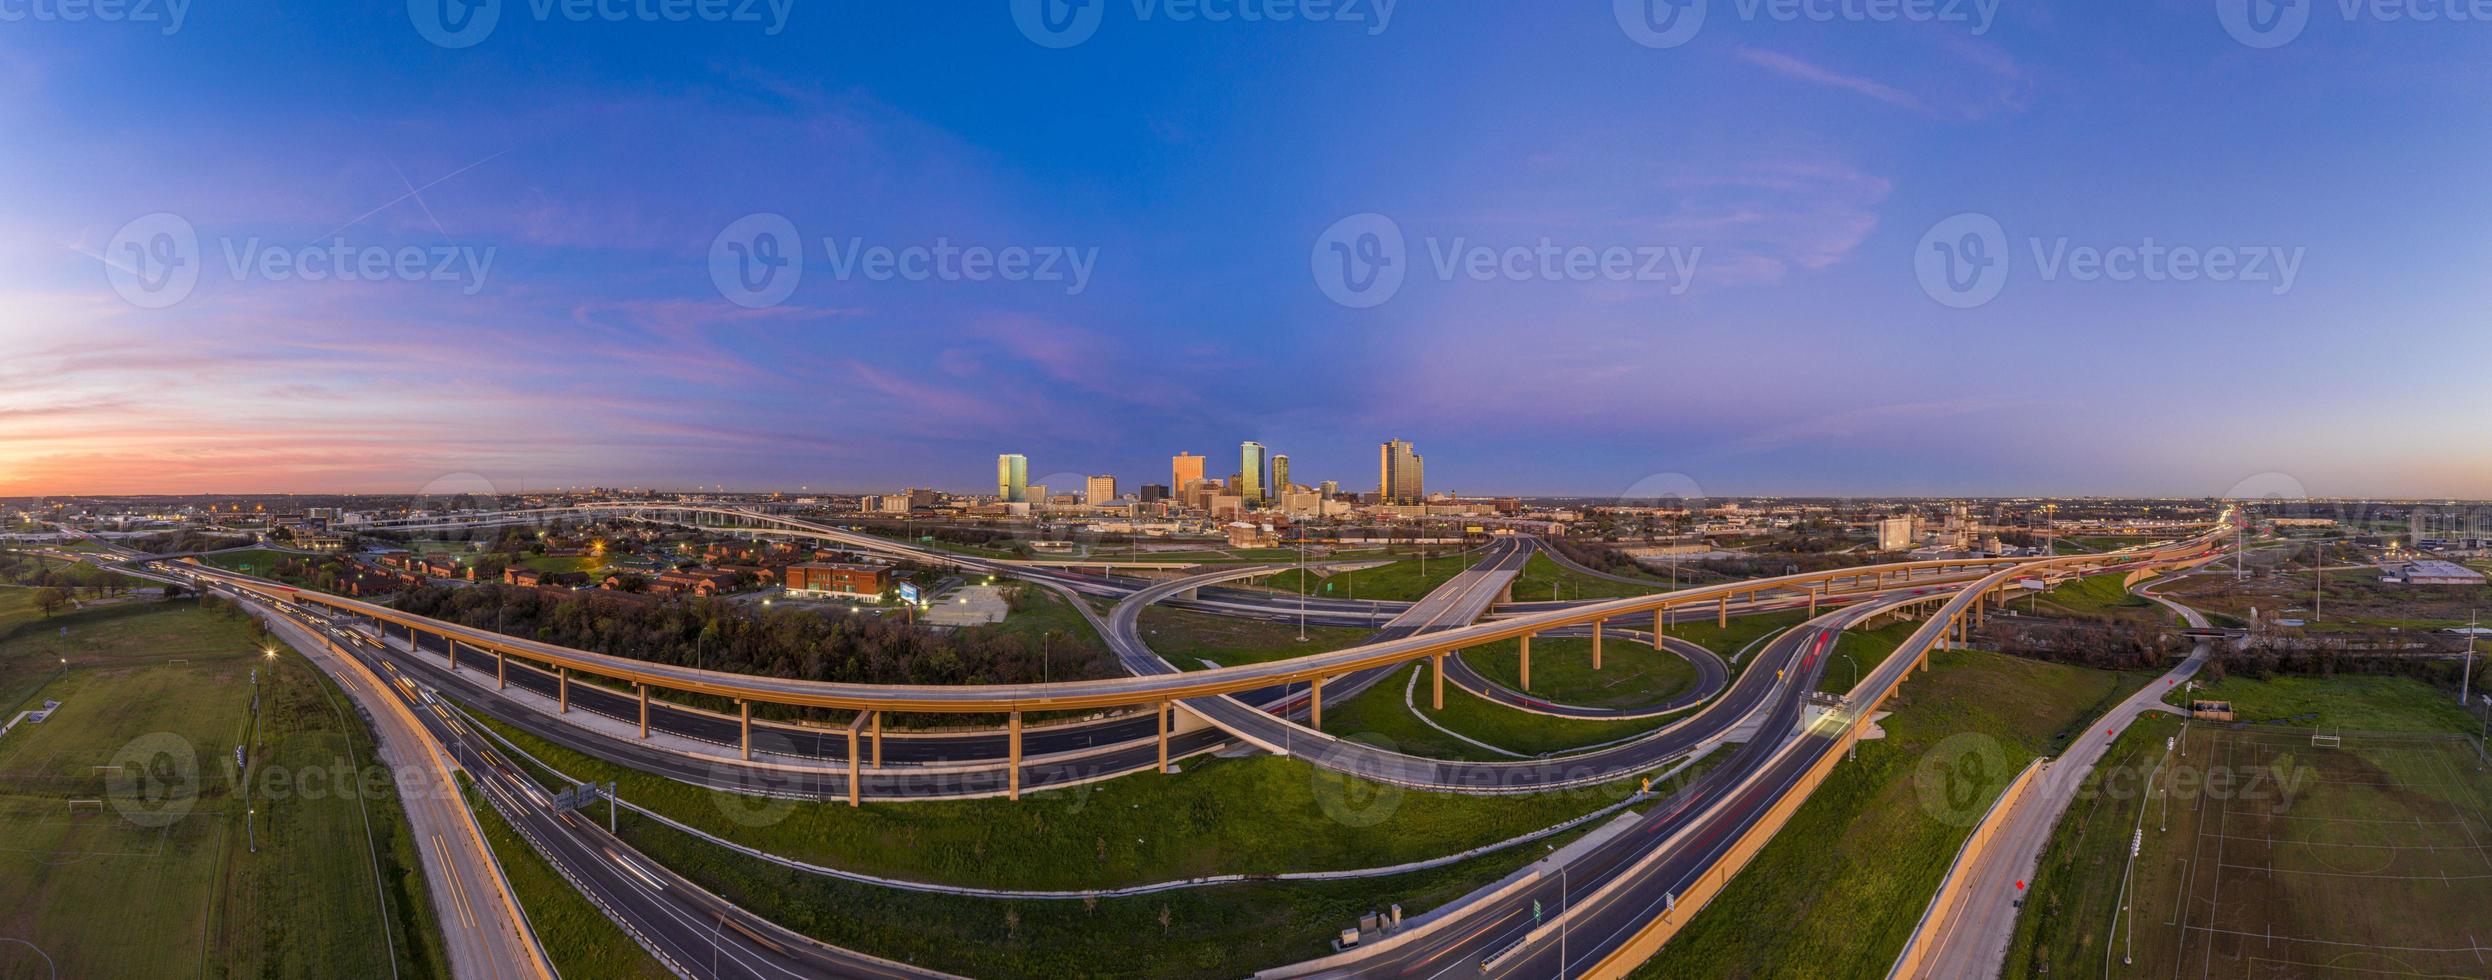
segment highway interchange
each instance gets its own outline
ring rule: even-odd
[[[1362,975],[1573,975],[1602,964],[1648,932],[1673,902],[1853,730],[1838,719],[1801,725],[1825,652],[1841,629],[1904,604],[1945,602],[1912,640],[1860,686],[1863,691],[1889,691],[1951,624],[2019,572],[2007,565],[1984,576],[1979,592],[1951,583],[1864,591],[1766,644],[1712,704],[1644,738],[1572,757],[1500,763],[1450,763],[1390,753],[1320,735],[1287,716],[1311,713],[1312,691],[1250,687],[1179,701],[1214,724],[1185,734],[1181,749],[1199,751],[1237,737],[1259,745],[1276,739],[1312,763],[1404,785],[1512,792],[1606,781],[1655,770],[1738,729],[1751,734],[1696,783],[1653,805],[1625,831],[1569,856],[1563,876],[1533,875],[1523,885],[1447,910],[1422,935],[1346,964],[1309,964],[1310,971]],[[737,912],[572,816],[532,804],[540,794],[497,761],[494,747],[444,712],[434,711],[424,725],[437,743],[489,764],[469,767],[484,792],[579,885],[679,972],[701,976],[898,975],[905,967],[809,941]],[[493,677],[496,658],[465,650],[454,678],[436,646],[419,655],[357,627],[350,608],[333,620],[297,603],[269,602],[267,589],[197,568],[159,565],[150,574],[181,573],[316,632],[366,665],[440,689]],[[1472,567],[1420,602],[1401,608],[1325,603],[1322,614],[1345,621],[1391,614],[1385,631],[1353,651],[1385,647],[1449,630],[1472,630],[1537,547],[1506,538]],[[1086,740],[1061,746],[1096,777],[1156,765],[1155,715],[1030,730],[1030,748],[1049,738]],[[1184,590],[1090,580],[1057,586],[1120,598],[1101,632],[1140,681],[1175,669],[1141,644],[1134,627],[1141,608]],[[686,757],[558,725],[574,748],[602,743],[598,756],[649,752],[626,763],[715,786],[716,763],[668,764]],[[887,738],[888,761],[940,764],[1000,756],[980,735],[939,740]],[[652,703],[652,725],[712,741],[732,718]],[[765,751],[836,759],[847,754],[846,735],[780,731]],[[571,685],[572,705],[617,719],[637,716],[633,697]],[[1391,669],[1397,661],[1355,666],[1332,680],[1336,700]],[[1742,610],[1804,606],[1812,600],[1787,590],[1752,595]],[[1535,901],[1560,912],[1564,927],[1554,932],[1522,919]],[[511,669],[513,686],[542,693],[549,673]],[[797,791],[827,798],[845,771],[816,770],[827,783]],[[2202,540],[2155,553],[2155,560],[2202,556]],[[1205,588],[1193,601],[1236,603],[1236,597]],[[946,773],[958,785],[993,769]],[[499,698],[471,701],[492,714]],[[705,951],[718,965],[692,964]],[[1281,613],[1262,599],[1261,615]]]

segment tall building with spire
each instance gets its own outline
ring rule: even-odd
[[[1240,467],[1238,472],[1237,491],[1244,501],[1251,505],[1263,503],[1268,497],[1268,487],[1265,476],[1266,450],[1262,443],[1247,440],[1241,444]]]
[[[997,463],[998,497],[1003,502],[1028,502],[1027,479],[1027,461],[1025,456],[1020,454],[998,454]]]
[[[1424,502],[1423,458],[1410,443],[1396,438],[1380,445],[1379,502],[1387,504],[1415,504]]]

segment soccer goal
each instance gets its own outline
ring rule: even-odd
[[[2312,734],[2311,743],[2313,747],[2341,748],[2342,736],[2337,734]]]
[[[68,815],[75,818],[81,811],[81,807],[87,807],[89,812],[100,815],[103,810],[103,801],[99,799],[71,799],[66,801]]]

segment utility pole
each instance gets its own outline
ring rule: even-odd
[[[2471,686],[2471,664],[2476,648],[2477,611],[2470,610],[2467,652],[2465,657],[2460,690],[2458,696],[2458,702],[2461,707],[2465,706]]]
[[[1306,641],[1307,591],[1308,585],[1305,561],[1305,536],[1302,529],[1298,539],[1298,559],[1297,580],[1299,595],[1299,627],[1297,640],[1302,643]]]
[[[2323,539],[2315,556],[2314,577],[2314,605],[2312,621],[2316,623],[2323,619],[2324,579],[2326,557],[2325,552],[2325,544]]]

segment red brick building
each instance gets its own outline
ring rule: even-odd
[[[891,588],[891,570],[888,566],[846,563],[809,563],[789,566],[785,571],[785,583],[789,595],[879,597]]]

